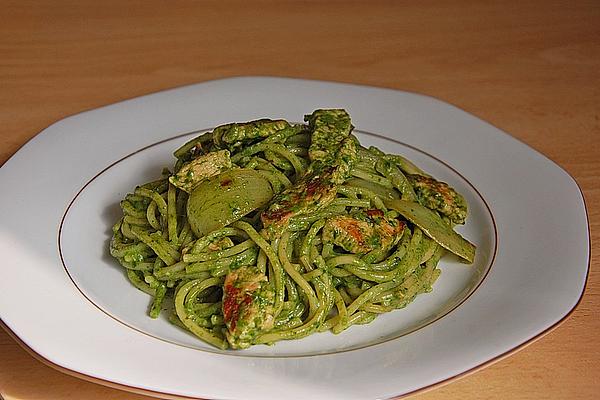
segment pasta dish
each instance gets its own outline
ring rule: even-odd
[[[476,248],[453,229],[456,225],[465,223],[467,211],[466,199],[447,184],[436,179],[400,155],[388,154],[374,147],[363,147],[354,135],[350,115],[343,109],[319,109],[306,116],[303,124],[267,119],[222,125],[188,142],[174,152],[176,162],[171,170],[165,169],[161,179],[138,186],[120,202],[124,216],[114,225],[109,251],[125,269],[128,278],[134,286],[150,295],[149,316],[155,318],[166,312],[171,322],[217,348],[243,349],[254,345],[301,338],[316,332],[330,331],[336,335],[355,324],[368,324],[381,314],[406,307],[417,295],[431,291],[440,271],[437,266],[444,253],[453,253],[466,263],[473,263]]]

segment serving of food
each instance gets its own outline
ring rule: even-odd
[[[152,296],[148,314],[154,319],[166,310],[170,321],[217,348],[243,349],[254,345],[301,338],[316,332],[330,331],[336,334],[356,324],[367,324],[381,314],[405,307],[419,294],[429,292],[441,272],[436,266],[446,252],[453,253],[466,263],[473,263],[476,247],[452,229],[458,224],[464,224],[467,217],[467,204],[463,197],[447,184],[437,180],[400,155],[387,154],[374,147],[363,148],[354,134],[350,116],[342,109],[320,109],[305,117],[305,124],[266,119],[222,125],[188,142],[175,151],[176,162],[172,170],[164,169],[162,179],[139,186],[121,201],[123,216],[114,226],[110,252],[126,270],[127,276],[134,286]]]

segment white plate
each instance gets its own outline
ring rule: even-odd
[[[405,394],[449,379],[502,356],[556,325],[575,307],[582,294],[588,270],[589,244],[587,216],[581,192],[572,178],[548,159],[483,121],[437,99],[405,92],[342,84],[275,78],[232,78],[168,90],[69,117],[50,126],[24,146],[0,170],[2,220],[0,227],[0,250],[3,255],[3,278],[0,282],[0,316],[5,325],[39,356],[62,368],[109,383],[170,395],[211,398],[384,398]],[[422,295],[406,309],[384,315],[369,325],[353,327],[339,336],[324,333],[301,340],[256,347],[245,352],[222,352],[211,349],[163,320],[154,321],[144,316],[149,298],[133,289],[106,251],[109,229],[118,214],[118,201],[137,184],[158,176],[163,165],[172,165],[172,151],[197,129],[208,129],[222,123],[268,117],[298,120],[316,108],[344,107],[350,112],[361,142],[405,155],[467,196],[471,216],[461,232],[479,247],[474,266],[465,266],[446,256],[441,265],[443,272],[432,293]]]

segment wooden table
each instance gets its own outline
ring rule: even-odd
[[[420,92],[448,101],[496,125],[548,156],[574,176],[585,193],[594,245],[586,295],[568,320],[546,336],[508,358],[450,384],[413,396],[417,399],[591,399],[600,396],[600,348],[598,344],[600,296],[599,252],[600,232],[600,1],[509,1],[327,2],[171,2],[71,1],[41,2],[1,1],[0,7],[0,163],[8,159],[21,145],[52,122],[81,111],[174,86],[238,75],[273,75],[357,83]],[[63,374],[37,361],[0,329],[0,393],[7,399],[141,399],[146,397],[119,391]]]

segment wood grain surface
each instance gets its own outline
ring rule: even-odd
[[[503,129],[549,157],[573,175],[586,195],[593,246],[590,272],[585,295],[577,308],[561,326],[519,352],[473,374],[413,397],[420,400],[449,399],[592,399],[600,397],[600,354],[599,335],[600,283],[598,250],[600,225],[600,1],[466,1],[373,1],[349,2],[269,1],[254,2],[110,1],[0,1],[0,164],[6,161],[24,143],[49,124],[71,114],[167,88],[224,77],[244,75],[271,75],[356,83],[419,92],[445,100]],[[91,383],[57,371],[34,359],[0,328],[0,392],[5,399],[142,399],[146,397]],[[8,188],[2,188],[2,195],[9,195]]]

